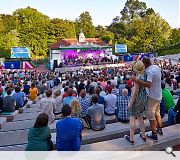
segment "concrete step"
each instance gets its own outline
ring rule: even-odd
[[[7,118],[5,117],[0,117],[0,130],[7,122]]]
[[[31,128],[34,124],[35,123],[35,119],[31,120],[17,121],[7,123],[5,126],[4,125],[0,131],[0,133],[3,132],[11,131],[24,130]]]
[[[163,128],[164,135],[162,136],[158,136],[158,142],[154,142],[154,141],[148,139],[147,142],[142,142],[144,141],[140,138],[139,134],[135,135],[135,144],[133,145],[130,144],[124,137],[122,138],[115,139],[101,142],[90,144],[85,145],[81,146],[81,151],[148,151],[158,151],[163,150],[168,146],[174,146],[180,144],[180,124],[177,124],[175,125]]]
[[[32,120],[36,119],[40,112],[35,112],[33,113],[26,113],[18,114],[16,118],[15,116],[15,120],[14,118],[13,122],[18,121],[31,120]]]
[[[129,134],[129,130],[130,128],[129,124],[122,123],[120,122],[116,122],[118,123],[107,124],[105,128],[106,129],[104,129],[100,131],[96,131],[85,129],[82,134],[82,144],[87,144],[99,142],[109,140],[123,137],[125,134]],[[167,115],[162,119],[162,123],[163,127],[164,127],[168,126],[168,122]],[[146,131],[149,131],[150,129],[149,121],[147,120],[145,120],[145,127]],[[56,133],[52,133],[52,141],[56,141]],[[139,133],[140,131],[140,129],[138,125],[135,131],[135,133]],[[138,123],[137,121],[136,124]]]
[[[105,129],[101,131],[84,130],[83,129],[82,140],[82,144],[87,144],[104,141],[113,139],[123,137],[124,135],[129,133],[129,124],[125,124],[120,122],[117,123],[107,124]],[[19,145],[23,145],[27,143],[28,135],[28,129],[24,130],[19,130],[4,132],[0,132],[0,147],[13,146]],[[52,133],[52,140],[55,145],[56,142],[56,133]],[[146,119],[146,123],[145,121],[147,132],[149,129],[149,123]],[[163,123],[164,127],[166,125],[167,127],[167,118],[166,118],[164,120],[163,118]],[[136,133],[139,133],[139,127],[136,131]]]
[[[19,118],[18,122],[16,118],[15,121],[7,123],[1,128],[3,129],[0,129],[0,133],[3,132],[12,131],[21,130],[25,130],[31,128],[34,124],[36,120],[35,118],[31,119],[27,119],[27,118],[32,116],[33,118],[34,116],[34,115],[32,112],[29,116],[29,113],[22,113],[21,115],[17,115],[21,117],[21,118],[24,117],[26,118],[20,120]],[[54,132],[56,132],[56,126],[57,120],[55,121],[51,124],[49,126],[51,130],[52,134]],[[107,121],[111,122],[109,121],[110,117],[104,117],[108,120]]]
[[[13,112],[11,113],[13,114],[7,115],[0,114],[0,117],[6,117],[7,118],[7,122],[9,122],[13,121],[16,116],[17,116],[19,112],[17,110]]]

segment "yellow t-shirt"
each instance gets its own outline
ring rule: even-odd
[[[35,86],[35,88],[30,88],[29,93],[30,91],[30,100],[35,100],[37,98],[38,94],[38,90]]]

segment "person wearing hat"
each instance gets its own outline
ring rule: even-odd
[[[142,117],[145,109],[146,101],[146,89],[143,85],[136,83],[134,83],[134,92],[130,101],[130,102],[128,106],[128,110],[130,117],[130,136],[126,135],[125,136],[126,139],[132,144],[134,144],[134,136],[136,121],[136,117],[137,117],[141,131],[140,133],[140,137],[141,137],[143,141],[146,141],[145,130],[144,121]],[[142,61],[139,61],[134,64],[134,68],[133,68],[136,73],[137,71],[137,79],[142,80],[144,80],[144,73],[145,67]]]
[[[116,106],[117,100],[117,96],[113,94],[112,93],[112,87],[110,86],[109,85],[106,89],[107,94],[104,98],[104,103],[105,101],[104,105],[105,109],[105,114],[108,115],[114,115],[115,114],[115,110],[117,107]]]

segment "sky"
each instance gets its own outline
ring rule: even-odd
[[[25,8],[28,6],[35,8],[39,11],[48,16],[51,18],[58,18],[63,19],[74,20],[79,17],[79,15],[83,12],[88,11],[92,17],[93,23],[95,26],[99,25],[106,26],[111,24],[112,23],[112,19],[116,17],[116,16],[120,16],[120,12],[123,8],[125,4],[126,0],[0,0],[0,13],[3,14],[10,14],[17,9],[21,8]],[[172,28],[180,28],[180,0],[140,0],[146,2],[148,8],[152,8],[158,13],[169,23]]]

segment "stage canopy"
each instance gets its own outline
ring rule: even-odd
[[[74,44],[64,47],[65,46],[61,46],[57,49],[60,50],[80,50],[78,49],[83,50],[88,50],[92,49],[90,50],[97,49],[107,49],[112,47],[110,46],[101,46],[96,44],[90,43],[87,43],[83,44]]]

